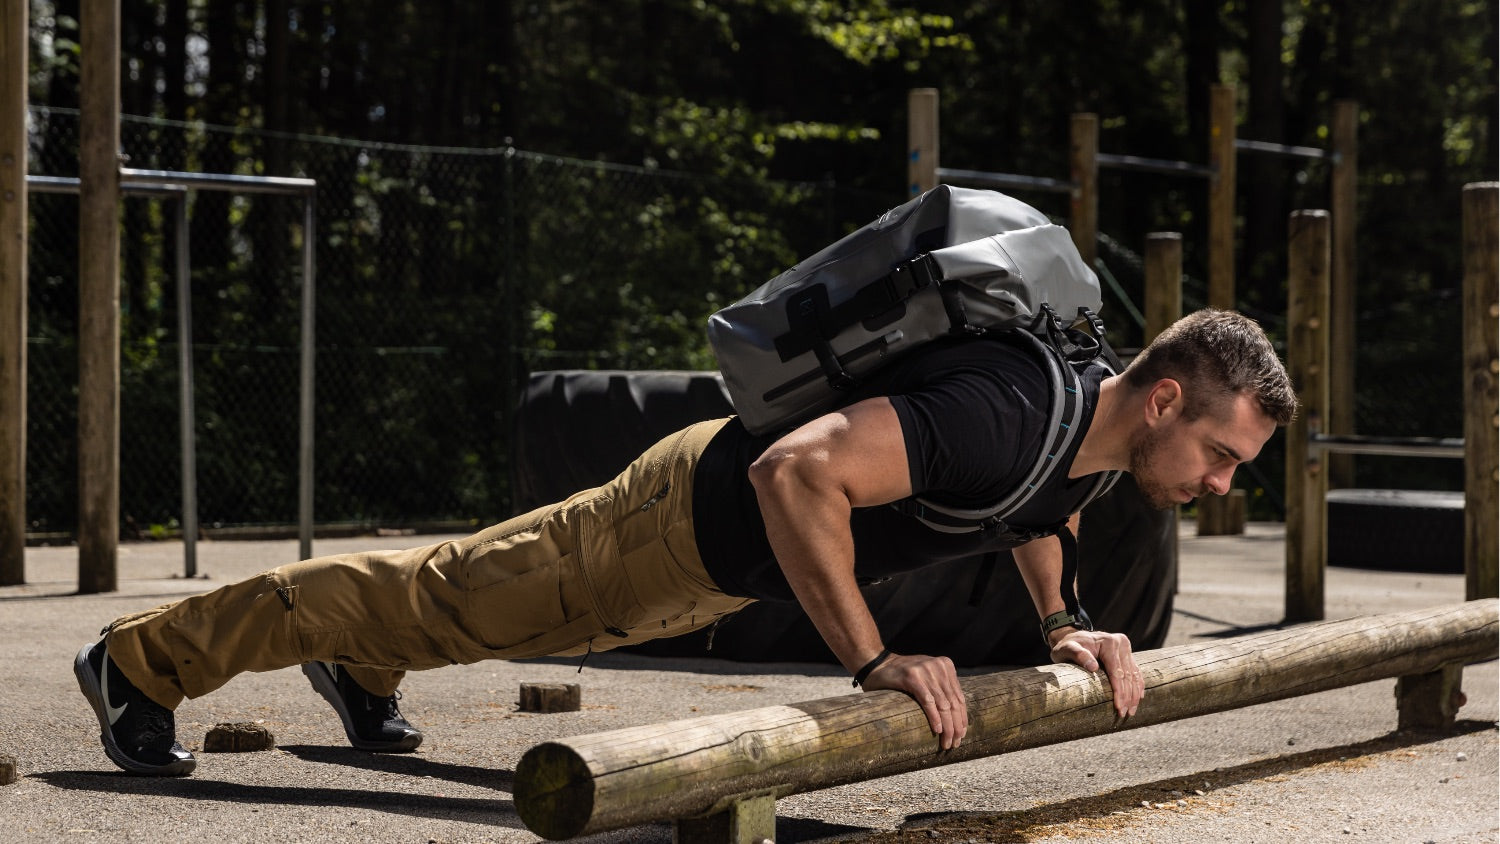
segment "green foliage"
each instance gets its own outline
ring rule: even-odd
[[[1250,104],[1252,75],[1268,67],[1280,130],[1257,139],[1324,147],[1334,98],[1361,103],[1359,269],[1361,430],[1454,435],[1456,406],[1457,207],[1462,183],[1496,178],[1496,11],[1494,2],[1285,2],[1269,20],[1242,0],[1190,5],[1172,0],[989,3],[984,0],[455,0],[443,4],[128,0],[124,14],[123,145],[133,167],[313,177],[317,180],[319,519],[486,518],[506,511],[507,415],[528,371],[557,367],[708,368],[714,364],[701,329],[708,314],[906,197],[906,92],[929,85],[941,90],[943,166],[1067,178],[1069,116],[1097,113],[1103,151],[1204,163],[1208,85],[1238,83],[1246,132],[1260,119]],[[301,208],[289,199],[197,192],[192,201],[192,285],[205,521],[287,521],[294,488]],[[130,199],[123,213],[126,501],[138,524],[167,525],[175,510],[176,309],[170,201]],[[33,199],[32,356],[56,372],[32,383],[31,406],[55,415],[28,440],[60,461],[31,476],[55,527],[71,518],[68,399],[76,311],[70,206]],[[1140,280],[1131,255],[1150,230],[1184,231],[1191,304],[1203,291],[1203,183],[1104,171],[1099,215],[1111,269],[1138,301]],[[77,2],[31,0],[32,172],[63,176],[76,170]],[[1241,301],[1279,336],[1284,262],[1274,223],[1293,209],[1325,203],[1326,164],[1282,161],[1266,171],[1241,168],[1241,195],[1272,183],[1274,205],[1242,204]],[[1019,194],[1059,219],[1069,212],[1066,196]],[[1374,480],[1398,483],[1382,466]]]

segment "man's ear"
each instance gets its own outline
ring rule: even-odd
[[[1180,383],[1173,379],[1164,378],[1154,384],[1148,394],[1145,411],[1147,425],[1155,425],[1167,421],[1181,414],[1184,400]]]

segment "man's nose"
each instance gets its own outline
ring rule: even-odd
[[[1213,495],[1225,495],[1230,490],[1234,468],[1230,466],[1218,471],[1212,472],[1204,477],[1205,486]]]

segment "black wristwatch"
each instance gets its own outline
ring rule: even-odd
[[[1079,630],[1088,631],[1094,630],[1094,625],[1086,612],[1080,607],[1075,611],[1063,610],[1047,616],[1040,624],[1041,634],[1045,645],[1049,650],[1053,647],[1049,637],[1050,632],[1063,627],[1073,627]]]

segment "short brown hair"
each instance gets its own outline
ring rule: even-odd
[[[1173,379],[1183,384],[1187,402],[1183,415],[1189,419],[1220,410],[1235,394],[1248,393],[1255,397],[1265,414],[1279,426],[1290,424],[1297,410],[1297,399],[1284,366],[1261,327],[1254,321],[1234,311],[1204,309],[1183,317],[1160,334],[1134,360],[1124,373],[1125,384],[1133,389],[1146,389],[1162,379]]]

